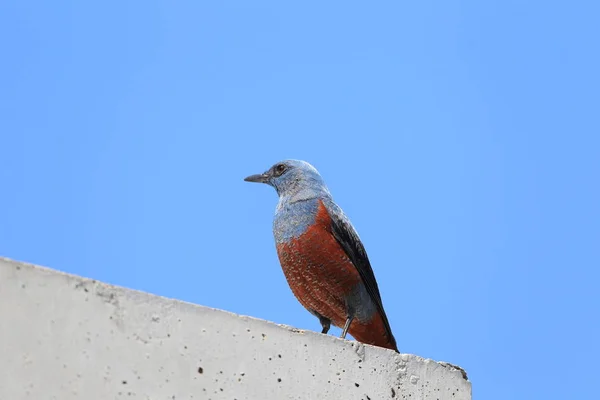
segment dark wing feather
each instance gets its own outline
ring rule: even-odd
[[[357,269],[370,296],[377,308],[383,320],[390,341],[395,342],[387,317],[383,308],[382,302],[379,290],[371,265],[364,247],[352,225],[342,211],[337,205],[331,203],[325,205],[331,219],[332,231],[335,238],[340,244],[353,264]]]

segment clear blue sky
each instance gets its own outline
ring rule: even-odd
[[[8,0],[0,3],[0,147],[2,155],[0,209],[0,254],[124,286],[317,331],[320,324],[293,298],[279,266],[270,229],[277,196],[270,187],[246,183],[242,179],[288,157],[307,160],[316,166],[363,239],[378,278],[384,302],[401,351],[452,362],[467,368],[477,399],[595,399],[600,331],[600,109],[598,1],[521,1],[317,2],[241,1],[104,1],[44,2]]]

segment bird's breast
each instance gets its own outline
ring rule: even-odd
[[[319,203],[318,199],[313,199],[289,204],[280,204],[277,209],[274,220],[273,229],[275,240],[277,244],[288,242],[299,237],[307,231],[309,227],[315,224],[317,218]]]

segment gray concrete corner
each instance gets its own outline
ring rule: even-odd
[[[38,400],[99,399],[320,399],[398,399],[471,400],[471,385],[463,371],[451,365],[320,334],[279,325],[269,322],[118,287],[36,266],[0,258],[0,400],[34,399]]]

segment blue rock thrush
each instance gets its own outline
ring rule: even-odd
[[[273,226],[277,252],[285,276],[292,291],[301,304],[320,320],[324,335],[328,332],[331,324],[342,328],[342,339],[349,332],[357,341],[398,351],[382,302],[377,283],[366,252],[355,230],[348,219],[334,201],[322,178],[316,169],[305,161],[287,160],[277,163],[266,172],[246,177],[245,181],[265,183],[274,187],[279,195]]]

